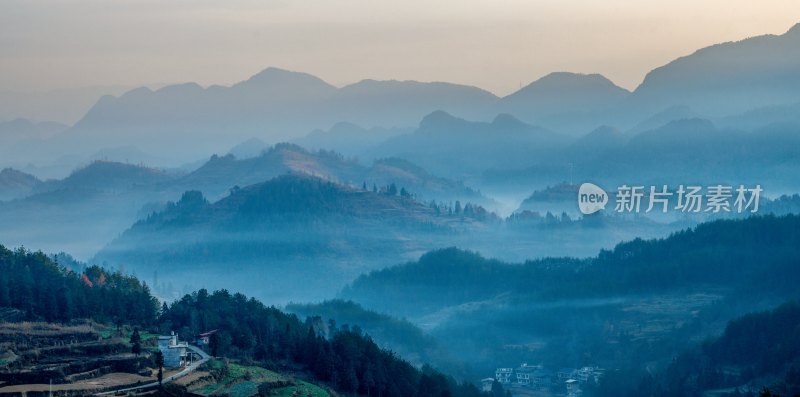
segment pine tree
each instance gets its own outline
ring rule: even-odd
[[[220,352],[220,348],[222,344],[220,333],[221,332],[216,332],[209,337],[209,346],[211,350],[211,355],[216,358]]]
[[[163,372],[164,360],[163,353],[160,351],[156,351],[155,354],[155,364],[158,368],[158,372],[157,376],[159,387],[160,388],[162,387],[163,377]]]
[[[130,338],[130,342],[132,345],[132,353],[136,355],[138,357],[141,352],[142,348],[141,343],[141,337],[139,332],[138,327],[134,328],[133,332]]]

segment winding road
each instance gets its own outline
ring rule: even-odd
[[[177,373],[163,379],[161,383],[167,383],[187,375],[197,369],[201,365],[208,361],[211,357],[199,348],[189,344],[187,348],[188,349],[200,356],[201,358]],[[156,387],[158,386],[158,381],[132,387],[103,392],[94,394],[97,396],[108,395],[112,395],[117,393],[149,388]]]

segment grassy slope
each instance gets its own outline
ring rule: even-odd
[[[283,375],[257,366],[247,366],[234,363],[229,363],[229,375],[216,383],[203,385],[195,388],[190,388],[191,392],[207,396],[215,394],[227,394],[233,397],[248,397],[256,395],[259,384],[265,382],[272,382],[291,381],[297,385],[278,388],[273,390],[274,395],[281,397],[288,397],[293,395],[299,387],[300,391],[299,396],[308,397],[329,397],[329,393],[319,386]],[[214,369],[219,369],[224,364],[219,360],[212,360],[209,365]]]

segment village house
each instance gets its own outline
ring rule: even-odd
[[[603,369],[593,366],[584,366],[579,369],[573,368],[563,368],[555,372],[547,369],[540,365],[531,365],[524,363],[516,368],[496,368],[495,378],[488,378],[481,380],[483,388],[487,391],[491,391],[491,384],[495,379],[505,386],[519,387],[537,390],[542,390],[547,389],[557,384],[566,384],[574,393],[580,393],[580,386],[589,382],[597,383],[604,373]]]
[[[204,333],[199,334],[197,339],[196,344],[200,346],[206,346],[210,344],[210,336],[214,334],[219,330],[215,329]]]
[[[576,379],[582,384],[589,382],[597,383],[602,376],[603,370],[598,367],[586,366],[581,368],[576,371]]]
[[[497,368],[496,370],[495,379],[500,383],[504,385],[508,385],[512,383],[513,368]]]
[[[484,392],[490,392],[492,391],[492,387],[495,380],[494,378],[485,378],[481,380],[481,390]]]
[[[179,342],[176,335],[173,330],[169,336],[158,336],[158,348],[163,355],[164,363],[164,367],[171,368],[178,368],[187,365],[187,354],[188,342]]]
[[[535,372],[543,368],[539,365],[528,365],[527,363],[523,363],[516,371],[516,383],[520,386],[530,386],[531,384],[532,378]]]
[[[567,396],[570,397],[575,397],[579,396],[582,392],[578,380],[574,379],[568,379],[565,383],[567,391]]]

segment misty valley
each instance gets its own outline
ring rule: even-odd
[[[158,395],[171,396],[445,397],[800,396],[800,49],[800,24],[779,35],[764,35],[706,47],[651,70],[635,90],[626,90],[600,74],[551,73],[504,97],[464,84],[368,79],[340,87],[308,74],[271,67],[233,85],[174,84],[98,97],[74,124],[18,118],[0,121],[0,396]],[[687,188],[695,188],[696,211],[685,204]]]

